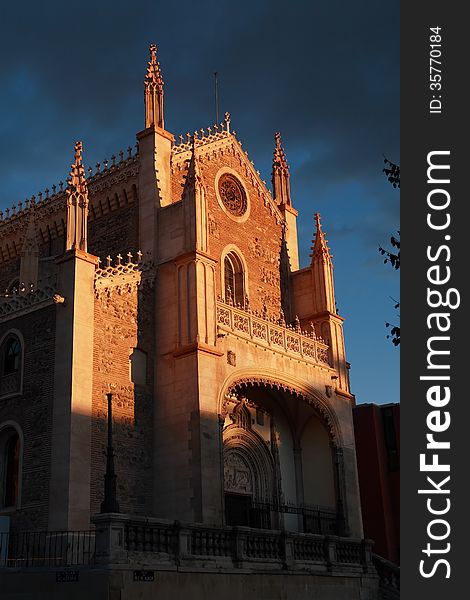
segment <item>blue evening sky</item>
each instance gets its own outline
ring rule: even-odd
[[[0,29],[0,208],[5,208],[68,178],[75,140],[83,140],[85,165],[93,165],[135,143],[135,134],[144,127],[143,82],[150,42],[156,42],[165,83],[165,125],[175,136],[214,124],[214,71],[218,71],[220,115],[230,110],[233,128],[270,188],[274,132],[280,130],[291,171],[292,200],[299,212],[298,227],[301,266],[307,266],[314,229],[314,212],[319,210],[334,261],[337,304],[345,322],[346,353],[351,365],[351,385],[358,402],[399,402],[399,352],[386,337],[385,321],[398,322],[392,298],[399,299],[399,275],[378,255],[378,244],[388,245],[390,235],[399,230],[399,192],[391,187],[382,172],[384,155],[399,163],[399,1],[332,0],[328,2],[263,0],[247,2],[132,1],[26,2],[3,5]]]

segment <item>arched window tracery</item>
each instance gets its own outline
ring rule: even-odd
[[[245,302],[246,292],[245,275],[242,262],[238,255],[233,250],[224,257],[224,294],[226,302],[244,306]]]

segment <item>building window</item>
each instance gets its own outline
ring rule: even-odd
[[[20,367],[21,353],[21,348],[19,340],[15,337],[11,336],[7,341],[5,345],[4,359],[3,366],[3,375],[8,375],[19,371]]]
[[[247,207],[247,197],[243,186],[237,177],[230,173],[223,173],[218,181],[218,189],[220,197],[226,209],[235,217],[241,217],[246,213]]]
[[[0,396],[18,393],[21,391],[22,365],[22,348],[20,340],[15,334],[8,334],[1,345],[0,350]]]
[[[246,293],[245,290],[245,286],[243,266],[241,260],[234,252],[231,252],[224,257],[224,285],[225,301],[236,305],[244,306]]]
[[[18,432],[13,427],[9,426],[0,432],[0,510],[17,507],[19,503],[20,458],[21,456],[21,441]]]

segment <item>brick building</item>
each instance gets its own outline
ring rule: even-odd
[[[104,540],[108,532],[123,529],[118,554],[108,548],[117,541],[111,534],[101,550],[111,563],[129,559],[131,550],[144,549],[151,531],[163,530],[170,522],[199,524],[201,531],[235,531],[233,525],[263,532],[258,558],[286,563],[288,551],[274,550],[266,532],[290,532],[310,548],[301,552],[292,541],[292,561],[310,562],[319,573],[332,575],[331,563],[353,583],[345,598],[357,598],[370,562],[363,536],[356,464],[352,410],[341,318],[336,311],[332,262],[318,213],[310,265],[299,270],[295,209],[290,194],[289,171],[279,133],[275,137],[271,191],[267,188],[232,130],[228,112],[222,124],[176,139],[164,126],[163,77],[152,45],[145,82],[145,128],[137,134],[137,152],[130,148],[84,174],[81,142],[77,144],[69,181],[0,214],[0,329],[0,515],[9,516],[11,530],[76,531],[96,530]],[[112,394],[114,464],[119,515],[100,514],[106,463],[108,394]],[[198,538],[190,535],[186,555],[230,556],[230,551],[194,549]],[[325,535],[340,536],[325,546]]]
[[[397,564],[400,564],[400,403],[380,405],[372,404],[361,404],[353,408],[353,415],[356,443],[361,502],[365,535],[374,540],[374,551],[381,556]]]

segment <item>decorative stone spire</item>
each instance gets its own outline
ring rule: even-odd
[[[290,177],[289,170],[284,149],[281,145],[281,137],[279,132],[275,132],[275,145],[273,161],[272,181],[274,198],[278,205],[284,205],[291,206],[290,187]]]
[[[311,263],[311,267],[313,271],[315,306],[315,312],[327,311],[336,315],[336,304],[335,300],[332,259],[323,230],[321,226],[320,214],[315,212],[316,230],[315,239],[312,246]]]
[[[313,265],[315,261],[320,260],[332,263],[331,262],[332,256],[331,258],[330,250],[327,245],[327,241],[321,226],[321,219],[320,215],[317,211],[314,216],[316,224],[316,235],[311,248],[312,252],[311,257],[312,259],[311,264]]]
[[[75,160],[71,167],[70,178],[66,189],[67,199],[67,221],[66,244],[66,250],[75,249],[79,249],[87,252],[87,229],[88,207],[88,191],[84,168],[82,162],[82,141],[77,141],[75,145]]]
[[[163,104],[163,80],[159,63],[156,59],[157,45],[151,44],[149,48],[150,54],[150,60],[148,61],[147,72],[144,81],[145,117],[145,129],[154,126],[164,129]]]

